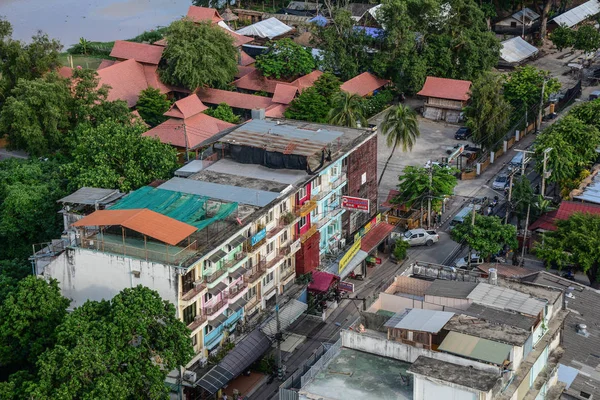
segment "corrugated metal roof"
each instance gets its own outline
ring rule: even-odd
[[[86,187],[82,187],[75,192],[65,197],[58,200],[57,202],[87,205],[96,205],[94,204],[104,205],[109,204],[126,195],[118,190]]]
[[[128,210],[98,210],[71,225],[76,226],[104,226],[119,225],[171,245],[175,245],[188,237],[198,229],[196,227],[147,209],[132,209]]]
[[[236,31],[236,33],[241,35],[250,36],[273,39],[274,38],[285,34],[293,30],[293,28],[285,24],[276,18],[272,17],[267,19],[248,26],[243,28]]]
[[[397,314],[385,324],[386,327],[416,331],[435,333],[439,332],[455,313],[424,309],[410,309],[407,314],[403,312]]]
[[[573,196],[574,199],[596,204],[600,204],[600,177],[599,179],[600,174],[595,175],[592,180],[592,181],[588,186],[583,189],[583,193],[581,195]]]
[[[520,37],[518,36],[507,40],[500,43],[502,47],[500,55],[501,59],[509,63],[519,63],[536,54],[540,51],[534,46],[530,44]]]
[[[280,193],[276,192],[265,191],[237,186],[228,185],[183,178],[175,177],[157,187],[160,189],[208,197],[208,198],[217,199],[229,202],[234,202],[256,206],[263,207],[279,197]]]
[[[502,365],[505,360],[509,359],[512,346],[502,343],[495,342],[487,339],[484,339],[456,332],[449,332],[445,339],[438,348],[438,350],[474,359],[492,363],[498,365]]]
[[[475,289],[469,294],[468,298],[474,302],[501,309],[515,311],[536,317],[544,308],[546,303],[540,300],[535,299],[523,293],[511,289],[485,283],[479,283]]]
[[[361,250],[369,253],[385,239],[395,228],[395,226],[384,222],[380,222],[365,235],[361,240]]]
[[[597,0],[591,0],[576,7],[575,7],[556,17],[551,20],[552,21],[559,25],[566,25],[567,27],[571,27],[581,22],[590,17],[600,13],[600,2]]]
[[[307,304],[295,299],[292,299],[286,304],[282,307],[279,313],[280,321],[280,328],[283,330],[287,329],[300,315],[306,311],[308,307]],[[271,336],[275,335],[277,331],[276,320],[272,317],[264,323],[260,329],[264,334]]]
[[[512,17],[513,18],[517,20],[522,22],[523,20],[523,14],[525,14],[525,22],[526,24],[530,22],[530,21],[534,21],[540,18],[540,15],[535,12],[529,8],[525,7],[525,8],[513,14]]]
[[[473,282],[468,282],[454,281],[437,279],[431,283],[431,284],[425,291],[425,295],[445,297],[461,299],[466,299],[467,297],[473,290],[478,284]]]
[[[236,129],[228,135],[223,138],[219,141],[231,144],[242,145],[264,149],[267,151],[306,156],[309,157],[319,152],[329,144],[344,134],[339,131],[320,129],[312,130],[285,123],[279,124],[265,120],[252,120]]]

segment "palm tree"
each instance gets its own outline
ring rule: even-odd
[[[401,143],[403,151],[411,151],[420,134],[416,112],[408,106],[401,105],[391,107],[384,116],[384,119],[380,126],[381,133],[386,137],[386,143],[388,147],[392,147],[391,153],[386,162],[378,182],[380,184],[389,163],[397,146]]]
[[[364,127],[367,123],[364,113],[363,98],[357,94],[351,94],[344,91],[340,91],[332,99],[333,108],[329,112],[328,117],[329,123],[336,125],[354,128],[358,127],[359,122]]]

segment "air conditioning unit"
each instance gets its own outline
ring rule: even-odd
[[[235,254],[235,257],[234,255],[235,260],[239,260],[243,259],[243,253],[241,252],[239,252]]]
[[[132,273],[134,277],[139,278],[140,278],[141,272],[142,271],[132,270]]]
[[[196,372],[186,370],[183,375],[183,379],[189,382],[194,383],[195,383],[197,379],[197,375]]]
[[[342,249],[345,247],[346,243],[346,239],[345,238],[341,238],[343,239],[340,239],[339,244],[339,248]]]

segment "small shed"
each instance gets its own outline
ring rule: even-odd
[[[422,89],[417,95],[425,97],[423,116],[428,119],[435,120],[441,120],[452,123],[456,123],[460,121],[462,110],[467,104],[470,98],[470,93],[471,81],[460,80],[441,78],[428,76]]]
[[[526,7],[521,10],[499,21],[494,24],[494,31],[499,34],[507,34],[522,35],[523,33],[527,34],[538,28],[540,24],[540,15],[529,8]]]
[[[447,332],[441,330],[454,315],[455,313],[425,309],[407,309],[402,312],[397,313],[383,325],[388,328],[388,340],[392,340],[404,343],[418,348],[431,349],[437,349],[437,346],[442,343]]]
[[[501,42],[501,47],[499,65],[502,66],[508,66],[513,67],[519,65],[538,54],[539,50],[519,36]]]

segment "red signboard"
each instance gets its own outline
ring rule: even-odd
[[[366,199],[348,196],[342,196],[342,202],[341,207],[345,209],[361,211],[369,212],[369,199]]]
[[[340,281],[338,284],[338,289],[342,291],[350,292],[354,292],[354,284],[349,282],[344,281]]]

